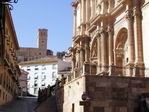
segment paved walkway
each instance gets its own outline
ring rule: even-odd
[[[55,96],[52,96],[50,97],[39,105],[37,106],[36,111],[37,112],[57,112],[56,103],[56,101]]]
[[[35,112],[34,109],[36,107],[37,103],[37,98],[33,97],[23,97],[25,98],[20,98],[15,100],[8,104],[0,107],[0,112]]]

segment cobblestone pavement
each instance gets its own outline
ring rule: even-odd
[[[34,109],[36,107],[37,103],[37,98],[33,97],[22,97],[24,98],[20,98],[13,101],[6,105],[0,107],[0,112],[35,112]]]

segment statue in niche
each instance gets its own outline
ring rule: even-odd
[[[92,54],[91,56],[93,57],[97,57],[97,42],[94,42],[93,44],[92,51],[91,55]]]

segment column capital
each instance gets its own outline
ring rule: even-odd
[[[126,13],[126,17],[125,15],[126,19],[131,20],[133,20],[134,16],[133,15],[133,11],[132,10],[128,10],[124,13]]]
[[[100,26],[99,33],[101,34],[105,33],[105,28],[101,27]]]
[[[114,30],[112,26],[109,25],[107,28],[107,30],[106,30],[108,33],[112,33],[113,35]]]

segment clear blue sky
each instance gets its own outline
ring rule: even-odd
[[[39,28],[44,28],[48,29],[48,49],[50,49],[54,51],[55,54],[57,51],[61,51],[66,50],[71,46],[72,42],[73,21],[73,16],[71,4],[72,0],[19,0],[17,4],[13,4],[14,8],[11,12],[12,12],[12,15],[15,28],[17,34],[18,40],[20,47],[36,47],[37,45],[37,33]]]

